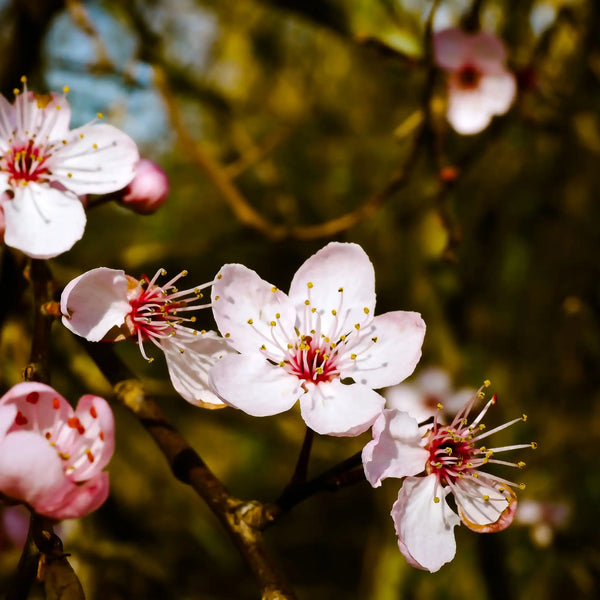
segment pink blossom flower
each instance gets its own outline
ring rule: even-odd
[[[447,119],[458,133],[466,135],[478,133],[488,126],[493,116],[507,113],[516,96],[516,80],[513,74],[505,68],[506,50],[501,40],[492,34],[485,32],[470,33],[457,28],[453,28],[435,32],[433,42],[435,63],[447,72],[448,100]]]
[[[98,508],[107,499],[109,486],[108,474],[103,470],[111,458],[114,447],[114,423],[111,409],[104,399],[91,395],[82,396],[75,411],[67,401],[50,386],[35,382],[15,384],[0,400],[0,493],[11,500],[23,502],[36,512],[57,519],[80,517]]]
[[[419,422],[424,421],[437,413],[439,421],[441,410],[445,414],[454,415],[473,394],[475,390],[466,388],[456,391],[452,387],[450,377],[447,372],[439,368],[432,367],[422,371],[415,377],[411,383],[402,383],[384,390],[387,408],[403,411],[408,413]]]
[[[166,173],[155,163],[147,159],[140,159],[135,168],[135,175],[133,179],[125,189],[120,201],[123,205],[140,214],[151,214],[157,211],[162,205],[168,196],[169,188],[169,182]]]
[[[254,416],[272,415],[288,410],[299,400],[302,417],[308,426],[318,433],[342,436],[354,436],[368,429],[384,407],[384,398],[373,390],[397,383],[412,373],[420,357],[426,326],[418,313],[401,311],[391,312],[375,317],[374,269],[365,252],[356,244],[330,243],[306,261],[295,274],[288,295],[260,278],[255,272],[239,264],[224,265],[212,289],[213,313],[220,331],[240,354],[226,357],[212,369],[210,379],[217,393],[225,402]]]
[[[525,500],[520,502],[515,518],[515,523],[522,525],[529,526],[531,538],[538,547],[544,548],[549,546],[553,541],[555,530],[563,528],[569,519],[571,510],[569,505],[563,502],[541,502],[533,500]]]
[[[6,192],[0,198],[5,220],[5,243],[35,258],[50,258],[68,250],[83,236],[86,220],[84,207],[78,196],[89,193],[102,194],[115,191],[127,185],[134,175],[134,166],[139,157],[136,145],[130,137],[110,125],[93,123],[71,130],[69,124],[71,115],[66,93],[43,96],[29,92],[24,80],[24,90],[15,90],[16,97],[13,105],[0,95],[0,192]]]
[[[208,371],[222,356],[231,351],[227,342],[211,331],[199,331],[188,326],[197,319],[189,313],[211,306],[197,303],[203,298],[202,290],[210,286],[212,282],[181,291],[174,284],[188,273],[183,271],[162,285],[157,284],[159,276],[166,276],[166,270],[160,269],[151,280],[146,277],[138,280],[118,270],[101,267],[87,272],[74,279],[64,288],[61,298],[62,323],[74,333],[91,341],[117,341],[132,337],[138,342],[142,356],[152,363],[144,348],[144,342],[149,341],[164,352],[172,384],[176,390],[184,399],[193,404],[210,408],[223,407],[223,403],[208,387]]]
[[[476,400],[484,396],[481,388],[467,403],[448,426],[442,425],[435,418],[432,426],[419,428],[417,421],[404,412],[386,409],[373,425],[373,440],[364,447],[362,457],[366,477],[373,487],[379,487],[383,479],[389,477],[405,478],[391,514],[394,521],[400,549],[410,565],[434,572],[453,558],[456,550],[453,528],[461,522],[475,532],[501,531],[513,521],[517,504],[513,487],[524,488],[524,484],[517,484],[481,470],[484,465],[492,463],[522,468],[526,465],[522,462],[515,463],[493,458],[497,453],[516,449],[536,447],[535,443],[488,448],[480,444],[483,439],[517,422],[526,420],[526,415],[486,432],[482,420],[490,406],[496,403],[495,394],[487,403],[479,415],[468,424],[468,416]],[[452,493],[458,509],[458,515],[447,505],[446,496]]]

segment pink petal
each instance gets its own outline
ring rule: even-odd
[[[130,313],[132,309],[127,297],[128,281],[123,271],[100,267],[84,273],[67,284],[61,296],[61,310],[63,314],[62,321],[65,326],[74,333],[94,342],[99,341],[114,327],[119,327],[124,324],[126,315]]]
[[[385,399],[368,387],[360,384],[343,385],[337,378],[329,382],[322,382],[316,385],[309,384],[307,393],[300,398],[301,414],[308,427],[317,433],[338,436],[355,436],[367,430],[383,410]]]
[[[35,126],[30,127],[29,131],[38,131],[37,138],[48,136],[49,140],[61,140],[66,139],[69,134],[69,130],[71,115],[71,111],[69,103],[64,95],[61,94],[51,93],[52,98],[48,104],[43,108],[38,109],[38,112]],[[37,104],[38,100],[32,95],[31,102]]]
[[[109,478],[107,472],[101,472],[94,478],[80,485],[71,485],[69,493],[64,496],[60,504],[56,507],[47,509],[43,514],[59,520],[82,517],[95,510],[101,506],[107,498],[109,493]]]
[[[38,434],[31,431],[17,431],[7,435],[0,445],[0,492],[12,498],[26,502],[32,506],[35,510],[44,514],[43,509],[49,502],[53,502],[63,496],[66,479],[63,472],[61,461],[56,452],[45,439]]]
[[[294,308],[286,295],[271,284],[261,279],[255,272],[240,264],[228,264],[221,269],[212,288],[211,294],[213,315],[221,333],[235,349],[243,353],[260,354],[263,343],[271,354],[283,355],[273,336],[278,336],[279,345],[285,346],[288,341],[288,336],[293,333],[296,316]],[[276,323],[275,327],[270,323]]]
[[[412,565],[433,572],[437,571],[454,557],[456,549],[453,528],[461,522],[446,502],[444,494],[434,473],[426,477],[408,477],[404,481],[397,500],[393,505],[391,513],[399,540],[399,548]],[[439,501],[434,503],[436,493]]]
[[[227,404],[243,411],[253,416],[267,416],[277,414],[290,409],[304,392],[300,386],[300,380],[294,376],[287,373],[283,368],[269,364],[262,356],[249,355],[232,355],[223,357],[212,369],[209,376],[211,385],[221,399]]]
[[[362,453],[362,459],[366,477],[373,487],[379,487],[382,480],[388,477],[400,478],[415,475],[424,471],[428,456],[428,451],[421,446],[422,437],[419,431],[417,421],[406,413],[393,410],[384,410],[373,425],[373,440],[364,447]]]
[[[439,67],[451,71],[458,69],[470,59],[471,55],[471,46],[468,34],[458,28],[451,28],[435,32],[433,38],[434,60]]]
[[[470,55],[474,58],[474,62],[483,69],[484,73],[488,74],[492,74],[503,68],[507,58],[506,48],[503,42],[495,35],[484,31],[480,31],[470,36]]]
[[[182,343],[173,338],[165,338],[161,340],[161,347],[165,354],[170,377],[174,388],[184,399],[194,405],[209,408],[220,408],[226,405],[210,390],[209,377],[210,369],[223,357],[234,352],[225,339],[212,332],[208,331]],[[184,350],[183,354],[180,349]]]
[[[113,413],[107,401],[100,397],[93,395],[85,395],[80,398],[75,413],[83,429],[83,433],[78,433],[75,442],[76,446],[70,451],[74,453],[78,451],[84,459],[73,471],[69,473],[69,478],[73,481],[80,482],[94,477],[109,463],[114,451],[114,418]]]
[[[14,423],[15,418],[17,414],[17,410],[16,406],[6,405],[0,405],[0,443],[4,438],[7,432],[12,426]]]
[[[135,173],[135,166],[139,159],[138,149],[134,141],[127,135],[111,125],[105,124],[90,124],[71,131],[66,145],[60,147],[49,160],[48,165],[55,179],[68,189],[79,195],[88,193],[103,194],[119,190],[129,184]]]
[[[126,188],[120,201],[125,206],[140,214],[151,214],[160,208],[168,196],[169,188],[169,180],[164,170],[159,167],[156,163],[147,159],[140,159],[135,168],[135,175],[133,179]]]
[[[353,361],[351,369],[344,369],[342,377],[351,376],[355,381],[373,388],[380,388],[396,384],[408,377],[413,371],[421,356],[421,350],[425,333],[425,324],[420,315],[414,312],[396,311],[385,313],[374,318],[369,329],[368,349],[357,351],[357,359]]]
[[[413,384],[403,383],[386,389],[383,393],[386,400],[386,406],[391,409],[408,413],[418,422],[424,421],[436,413],[437,409],[424,402],[424,397],[422,391]]]
[[[310,257],[298,270],[292,280],[289,296],[295,306],[304,309],[305,300],[309,299],[312,307],[316,308],[321,317],[321,330],[329,333],[335,328],[346,328],[341,326],[340,321],[353,327],[355,323],[364,323],[367,314],[372,315],[375,307],[375,279],[373,266],[364,250],[358,244],[332,242]],[[337,317],[332,314],[332,310],[337,311]],[[348,333],[340,330],[339,333]],[[309,282],[313,287],[308,287]]]
[[[51,258],[68,250],[83,236],[86,220],[85,212],[80,201],[73,193],[56,189],[48,185],[31,182],[14,190],[14,199],[3,202],[5,221],[5,243],[9,246],[16,248],[33,258]]]

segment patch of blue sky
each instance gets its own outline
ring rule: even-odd
[[[154,155],[164,149],[159,142],[165,138],[168,127],[162,101],[152,85],[152,70],[150,66],[135,59],[136,44],[134,37],[121,21],[117,19],[97,3],[88,3],[86,8],[103,41],[110,59],[115,66],[116,73],[95,73],[92,68],[98,61],[94,40],[77,28],[66,12],[61,13],[52,23],[45,40],[46,76],[49,89],[60,90],[66,85],[70,87],[69,99],[72,109],[72,122],[75,126],[88,122],[99,112],[109,115],[112,123],[124,130],[142,146],[152,146]],[[128,78],[122,77],[125,71]]]

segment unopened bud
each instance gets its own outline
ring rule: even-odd
[[[168,177],[164,171],[155,163],[147,159],[140,159],[136,166],[136,172],[134,178],[125,189],[121,199],[121,203],[128,208],[140,214],[151,214],[158,210],[167,198],[169,187]]]

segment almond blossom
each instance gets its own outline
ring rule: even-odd
[[[149,341],[164,352],[172,384],[178,393],[186,400],[194,405],[214,408],[226,406],[208,387],[208,371],[221,357],[231,351],[227,342],[211,331],[199,331],[190,327],[197,319],[189,313],[209,307],[208,303],[201,303],[203,292],[212,282],[184,290],[175,287],[175,283],[188,274],[184,270],[163,284],[158,283],[159,277],[167,275],[165,269],[159,269],[153,278],[143,277],[139,280],[127,275],[124,271],[100,267],[84,273],[67,284],[61,296],[62,323],[72,332],[90,341],[119,341],[130,337],[138,342],[142,356],[151,363],[154,359],[148,356],[143,344]]]
[[[0,95],[0,193],[0,210],[4,214],[5,228],[4,240],[7,245],[18,249],[33,258],[49,258],[67,251],[82,237],[86,221],[85,210],[79,197],[89,193],[103,194],[121,189],[129,183],[134,175],[134,166],[139,157],[136,145],[131,138],[111,125],[91,123],[70,131],[69,126],[71,114],[65,88],[62,94],[39,95],[29,91],[23,77],[23,90],[15,90],[16,97],[12,105]]]
[[[384,408],[384,398],[373,389],[396,384],[411,374],[420,357],[426,325],[417,312],[394,311],[375,317],[374,269],[364,250],[356,244],[330,243],[306,261],[294,275],[288,295],[262,279],[253,271],[240,264],[228,264],[221,269],[212,288],[212,309],[220,332],[240,354],[226,356],[211,370],[210,379],[218,395],[228,404],[255,416],[273,415],[288,410],[299,400],[301,413],[308,427],[318,433],[342,436],[355,436],[368,429]]]
[[[80,517],[98,508],[108,496],[109,485],[108,474],[103,470],[111,458],[114,447],[114,422],[111,409],[105,399],[91,395],[82,396],[75,411],[68,402],[50,386],[35,382],[24,382],[16,385],[0,398],[0,492],[7,502],[23,502],[37,513],[56,519]]]
[[[516,78],[505,66],[507,56],[505,47],[501,40],[491,33],[480,31],[471,34],[456,27],[436,32],[433,39],[434,57],[436,64],[447,72],[448,101],[447,118],[452,127],[460,134],[466,135],[479,133],[488,126],[493,116],[506,113],[514,101],[516,94]]]
[[[499,531],[509,526],[514,519],[517,503],[514,487],[524,488],[524,484],[517,484],[482,470],[486,464],[495,464],[524,468],[525,462],[510,462],[494,458],[498,453],[511,450],[536,447],[535,443],[486,448],[481,443],[483,439],[520,421],[526,421],[526,414],[487,432],[482,420],[487,411],[496,401],[495,394],[487,403],[479,415],[469,423],[467,419],[476,400],[484,397],[483,387],[469,400],[448,426],[443,425],[435,418],[432,427],[419,427],[417,421],[405,412],[386,409],[373,425],[373,440],[364,447],[362,457],[366,477],[373,487],[379,487],[383,479],[388,477],[405,478],[391,513],[395,525],[400,550],[411,565],[434,572],[453,558],[456,550],[453,528],[461,522],[471,530],[482,533]],[[453,495],[458,511],[457,516],[445,499],[448,494]]]
[[[169,189],[169,183],[168,178],[164,170],[151,160],[145,159],[140,159],[135,168],[135,175],[133,179],[123,191],[119,200],[122,205],[139,214],[147,215],[156,212],[164,203],[168,195]]]

